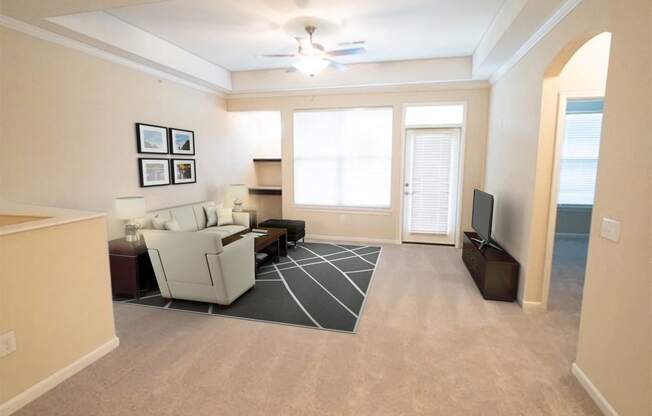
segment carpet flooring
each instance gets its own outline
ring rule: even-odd
[[[16,416],[54,416],[283,415],[347,415],[545,416],[599,416],[600,412],[569,371],[575,356],[577,332],[575,318],[563,312],[525,311],[516,304],[483,300],[461,261],[461,251],[449,247],[385,245],[378,262],[371,290],[356,335],[260,322],[115,304],[116,326],[120,347],[17,412]]]
[[[269,263],[257,270],[255,286],[228,306],[185,300],[169,300],[164,298],[157,292],[138,299],[117,301],[126,304],[255,320],[347,332],[355,332],[380,253],[380,246],[360,246],[323,243],[305,243],[289,249],[287,256],[281,257],[279,263]]]

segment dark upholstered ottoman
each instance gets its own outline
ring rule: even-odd
[[[283,228],[287,230],[287,237],[288,241],[292,241],[296,245],[297,242],[305,237],[305,221],[299,220],[275,219],[269,219],[258,224],[259,227],[278,228]]]

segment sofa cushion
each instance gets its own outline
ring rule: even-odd
[[[151,218],[152,229],[161,230],[167,229],[165,227],[166,223],[170,220],[169,216],[165,216],[161,214],[156,214]]]
[[[229,225],[234,224],[233,212],[231,208],[221,208],[217,209],[217,218],[218,216],[217,224],[218,226]]]
[[[197,222],[195,218],[195,214],[192,206],[184,206],[170,209],[171,216],[179,223],[180,231],[197,231],[198,229]]]
[[[224,226],[209,227],[199,231],[200,232],[210,233],[214,233],[219,234],[221,238],[224,238],[239,232],[244,231],[247,227],[240,225],[226,225]]]
[[[134,220],[139,226],[142,229],[164,229],[164,223],[170,220],[171,218],[169,210],[162,210],[152,211],[148,213],[143,217]],[[158,219],[156,226],[153,219],[157,217]],[[162,228],[156,228],[157,226]]]
[[[217,208],[214,206],[204,206],[204,210],[206,218],[206,227],[218,226],[217,225],[218,220],[217,213]]]
[[[172,219],[166,222],[165,223],[165,230],[172,231],[181,231],[180,226],[176,219]]]
[[[202,203],[193,204],[192,206],[195,216],[197,227],[200,230],[207,227],[206,223],[207,221],[205,209],[208,207],[222,207],[222,204],[216,204],[212,201],[200,202]]]

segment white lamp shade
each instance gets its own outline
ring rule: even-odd
[[[119,197],[114,199],[114,206],[117,217],[121,219],[128,220],[143,217],[146,213],[145,201],[144,197]]]
[[[231,184],[230,186],[229,193],[233,199],[238,199],[242,200],[242,199],[246,198],[248,191],[246,185],[242,184]]]

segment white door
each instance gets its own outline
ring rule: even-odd
[[[403,208],[403,227],[402,238],[403,242],[442,244],[455,244],[455,231],[457,227],[457,209],[459,176],[460,130],[455,128],[452,129],[407,129],[406,137]]]

